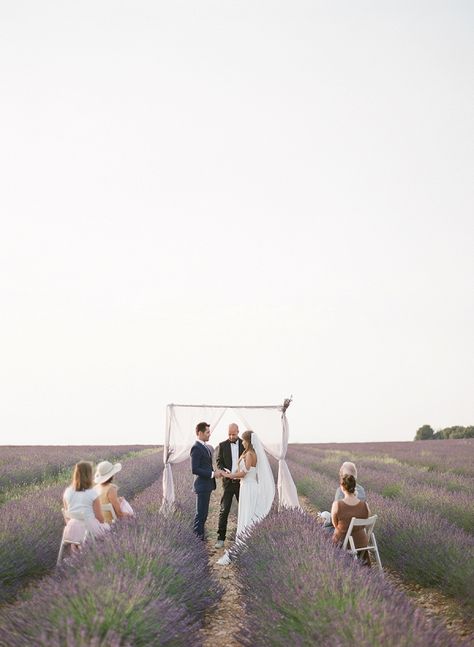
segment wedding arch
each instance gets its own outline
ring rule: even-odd
[[[219,425],[227,412],[234,417],[233,422],[240,422],[245,429],[249,429],[257,433],[267,453],[278,460],[277,490],[279,507],[300,507],[295,485],[285,459],[287,451],[289,435],[289,428],[286,412],[292,398],[284,400],[283,405],[271,405],[257,406],[169,404],[167,406],[165,439],[163,455],[164,462],[163,481],[163,501],[162,508],[169,509],[175,503],[175,494],[172,470],[172,464],[177,464],[189,458],[191,446],[196,442],[195,426],[198,422],[205,421],[210,424],[211,434],[219,429]]]

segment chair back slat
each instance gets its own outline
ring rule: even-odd
[[[372,516],[366,519],[352,518],[351,522],[353,527],[364,527],[367,535],[368,541],[372,534],[375,523],[377,519],[377,514]]]
[[[359,552],[367,551],[370,553],[374,553],[377,564],[382,571],[382,566],[374,533],[373,531],[375,523],[377,520],[377,514],[365,519],[361,519],[354,517],[351,519],[343,544],[342,548],[347,549],[349,543],[349,550],[356,560]],[[352,535],[354,527],[364,527],[367,535],[367,547],[356,549]]]

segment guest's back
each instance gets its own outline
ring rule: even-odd
[[[66,488],[63,497],[64,501],[67,505],[66,506],[69,518],[73,518],[81,520],[89,519],[95,517],[93,507],[93,501],[97,498],[97,494],[92,487],[82,491],[77,491],[71,486]]]
[[[340,500],[334,503],[334,513],[337,522],[333,537],[333,542],[338,543],[343,541],[345,537],[351,521],[352,517],[363,519],[368,518],[369,514],[368,508],[365,501],[360,501],[354,505],[351,505],[342,500]],[[364,527],[354,527],[352,534],[356,548],[362,548],[367,546],[367,536]]]
[[[101,505],[112,503],[109,498],[109,490],[114,489],[115,491],[115,497],[117,497],[117,493],[118,489],[117,485],[113,483],[108,483],[104,484],[100,484],[95,486],[95,491],[99,494],[99,498]],[[107,510],[103,511],[104,520],[108,523],[113,523],[113,517],[111,512]]]
[[[92,486],[92,464],[87,461],[79,461],[74,468],[72,482],[65,490],[63,496],[64,514],[66,522],[66,528],[64,532],[64,538],[74,541],[79,534],[78,523],[82,524],[82,538],[86,530],[91,536],[100,536],[106,531],[110,529],[109,524],[105,523],[100,507],[98,494]]]
[[[112,482],[114,475],[121,471],[122,467],[121,463],[112,464],[110,461],[103,461],[98,464],[94,479],[96,492],[99,496],[101,506],[107,504],[111,504],[115,512],[115,518],[119,518],[133,516],[133,510],[126,500],[122,497],[118,497],[118,486]],[[103,511],[104,517],[107,523],[112,523],[114,519],[111,511]]]

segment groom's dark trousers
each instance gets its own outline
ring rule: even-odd
[[[220,509],[218,525],[218,539],[224,541],[226,537],[228,518],[234,495],[238,502],[240,487],[240,480],[234,480],[223,478],[223,493],[220,504]],[[219,469],[232,469],[232,463],[231,442],[227,440],[219,444],[217,456],[217,465]],[[238,455],[240,456],[243,451],[243,445],[240,438],[236,441],[238,444]]]
[[[194,490],[196,494],[196,513],[193,526],[193,531],[200,539],[204,540],[204,526],[207,519],[211,492],[216,489],[216,481],[212,476],[213,472],[212,459],[212,452],[211,448],[198,441],[192,446],[190,454],[191,456],[192,474],[196,476],[194,483]]]

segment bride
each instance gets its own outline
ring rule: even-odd
[[[244,531],[267,515],[272,505],[275,493],[274,477],[262,444],[255,432],[245,431],[242,435],[244,450],[239,460],[237,472],[225,474],[225,478],[241,479],[238,510],[236,541],[238,542]],[[230,558],[227,552],[218,560],[218,564],[225,565],[230,563]]]

